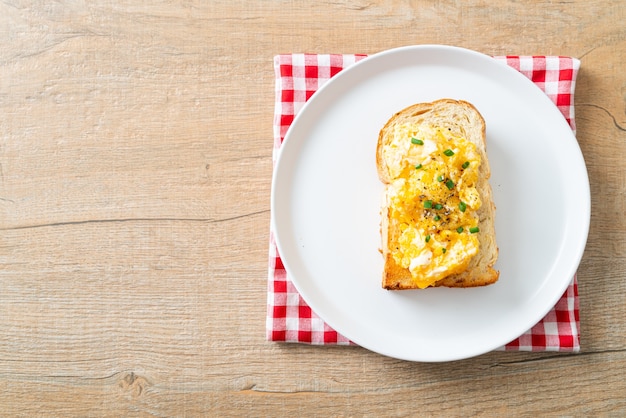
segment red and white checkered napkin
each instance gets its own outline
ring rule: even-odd
[[[316,315],[302,298],[288,276],[276,248],[273,230],[270,226],[268,298],[266,330],[268,341],[307,343],[321,345],[330,344],[349,345],[353,343],[330,327]],[[345,68],[366,57],[366,55],[330,54],[289,54],[275,56],[274,63],[276,82],[276,94],[274,124],[274,162],[286,133],[296,114],[315,91],[333,76]],[[551,311],[538,323],[519,337],[499,349],[509,351],[579,351],[579,304],[576,274],[564,294]],[[549,96],[563,114],[575,133],[574,108],[575,82],[580,63],[576,58],[551,56],[502,56],[494,58],[511,66],[529,78]]]

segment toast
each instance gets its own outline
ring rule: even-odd
[[[476,108],[468,102],[449,99],[442,99],[429,103],[418,103],[401,110],[392,116],[380,131],[376,151],[376,166],[380,180],[386,185],[381,208],[381,251],[384,261],[382,287],[391,290],[412,289],[441,286],[452,287],[473,287],[493,284],[499,279],[499,272],[493,268],[498,256],[495,229],[495,207],[489,182],[490,169],[486,151],[485,121]]]

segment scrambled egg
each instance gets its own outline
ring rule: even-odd
[[[400,233],[389,242],[395,244],[390,249],[396,264],[408,269],[419,287],[424,288],[450,275],[464,271],[479,248],[477,211],[482,204],[476,187],[481,160],[474,144],[462,137],[453,135],[448,129],[426,126],[401,125],[396,127],[394,137],[383,149],[383,157],[389,167],[393,181],[387,192],[387,196],[391,222],[397,222]]]

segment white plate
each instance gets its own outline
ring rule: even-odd
[[[339,73],[312,96],[292,123],[281,149],[272,186],[271,211],[278,249],[290,278],[312,309],[333,328],[360,346],[385,355],[413,361],[447,361],[471,357],[499,348],[531,328],[554,306],[571,280],[583,254],[590,222],[590,199],[588,178],[581,151],[564,117],[542,91],[520,73],[481,53],[449,46],[426,45],[398,48],[373,55]],[[430,288],[425,290],[387,291],[381,288],[382,259],[380,253],[379,212],[383,187],[378,178],[375,165],[375,149],[379,130],[391,115],[411,104],[440,98],[464,99],[474,104],[486,119],[488,152],[492,173],[491,183],[496,207],[496,231],[500,253],[496,267],[502,274],[495,285],[471,289]]]

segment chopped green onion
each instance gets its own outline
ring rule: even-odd
[[[443,205],[438,203],[434,205],[434,208],[437,210],[439,210],[443,208]]]
[[[445,184],[449,190],[452,190],[454,188],[454,184],[452,180],[448,179]]]
[[[446,248],[442,248],[442,253],[446,253],[447,249],[446,251]]]
[[[425,237],[425,242],[429,243],[428,242],[430,241],[431,237],[432,236],[428,235]]]
[[[434,218],[435,221],[438,221],[442,218],[438,215],[436,215]]]
[[[428,200],[424,201],[424,205],[423,203],[424,208],[428,209],[432,208],[432,202],[431,200]]]
[[[412,137],[411,140],[412,143],[415,144],[420,145],[424,145],[424,142],[422,140]]]
[[[438,183],[439,182],[442,182],[444,180],[444,176],[443,175],[439,175],[437,178]]]
[[[469,229],[470,233],[475,233],[479,232],[479,228],[477,227],[472,227]]]
[[[471,162],[467,161],[462,164],[462,168],[465,169],[468,167],[469,167],[470,163]]]
[[[465,212],[467,207],[466,203],[462,201],[459,204],[459,208],[461,212]]]
[[[444,154],[445,155],[449,157],[454,155],[454,153],[451,149],[447,149],[443,152]]]
[[[415,169],[419,169],[422,168],[422,164],[419,164],[415,166]]]
[[[458,227],[457,230],[458,233],[462,233],[463,231],[463,227]]]

